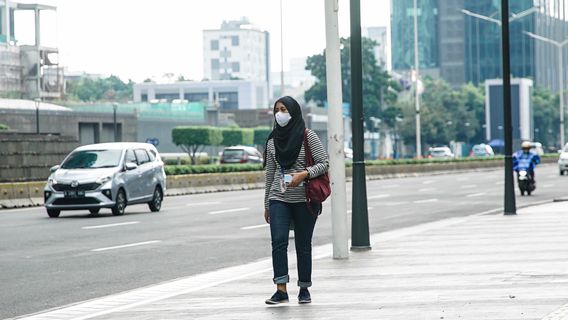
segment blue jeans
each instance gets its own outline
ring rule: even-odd
[[[270,200],[269,207],[271,236],[272,242],[272,259],[274,275],[273,279],[275,284],[282,284],[290,282],[289,281],[287,251],[290,225],[293,220],[294,224],[294,231],[298,273],[298,286],[305,288],[312,286],[311,278],[312,268],[312,238],[313,232],[317,218],[312,215],[309,210],[306,203],[288,203],[274,200]],[[313,212],[318,212],[319,207],[313,206]]]

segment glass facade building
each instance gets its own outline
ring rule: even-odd
[[[408,70],[413,68],[414,64],[414,29],[413,0],[391,0],[391,24],[392,58],[392,65],[394,70]],[[430,69],[439,67],[439,62],[438,15],[438,0],[420,0],[418,3],[418,18],[419,58],[420,69]]]
[[[501,45],[501,29],[499,24],[465,14],[462,10],[500,20],[500,0],[419,0],[418,6],[420,69],[436,68],[438,75],[455,87],[471,82],[475,84],[483,83],[487,79],[502,78]],[[561,0],[510,0],[510,14],[515,15],[539,5],[539,11],[511,20],[510,27],[511,72],[513,77],[533,78],[536,86],[549,88],[555,93],[558,89],[558,49],[554,45],[533,39],[523,32],[531,32],[561,42],[568,38],[565,3]],[[403,72],[413,68],[414,58],[413,0],[391,0],[391,25],[393,70]],[[566,47],[563,54],[567,62]]]

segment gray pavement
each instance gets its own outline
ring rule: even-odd
[[[557,202],[523,209],[515,216],[482,213],[464,217],[454,217],[374,234],[371,239],[372,251],[351,254],[349,260],[334,260],[330,258],[331,245],[314,247],[313,304],[300,306],[296,302],[297,287],[290,286],[291,303],[273,307],[266,306],[263,301],[272,294],[270,258],[176,280],[78,304],[27,318],[30,319],[334,319],[568,319],[568,244],[566,233],[568,226],[568,202]],[[295,266],[291,265],[292,284],[296,278]],[[291,251],[290,262],[296,261]]]

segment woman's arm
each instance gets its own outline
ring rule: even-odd
[[[314,178],[323,174],[328,171],[329,163],[328,156],[317,134],[313,130],[308,130],[308,136],[307,134],[308,142],[308,147],[309,147],[314,161],[314,165],[306,168],[308,172],[308,178]]]
[[[267,143],[266,149],[267,148],[266,152],[265,183],[265,189],[264,206],[265,210],[268,210],[269,204],[269,195],[276,171],[276,164],[273,155],[270,151],[271,149],[271,145],[274,145],[272,140]]]

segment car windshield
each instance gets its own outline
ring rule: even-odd
[[[243,156],[244,150],[236,149],[232,150],[224,150],[223,155],[224,158],[227,159],[236,158],[240,158]]]
[[[433,155],[444,155],[446,154],[445,150],[432,150],[431,153]]]
[[[82,151],[78,151],[71,154],[65,161],[60,168],[67,169],[84,169],[107,168],[115,167],[119,165],[121,157],[122,150],[86,150]]]

